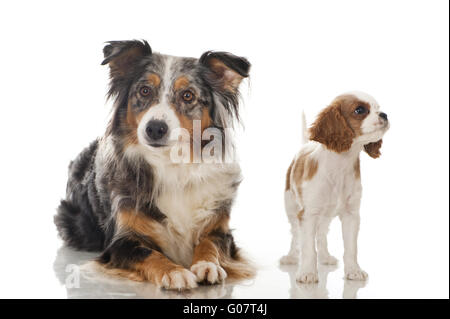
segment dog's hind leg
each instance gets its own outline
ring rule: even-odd
[[[298,215],[302,208],[296,203],[295,196],[291,190],[287,190],[285,193],[285,207],[289,222],[291,226],[291,235],[292,235],[290,248],[289,253],[281,258],[280,261],[281,264],[297,264],[299,260],[300,247],[299,238],[300,240],[299,227],[299,220]]]
[[[317,259],[317,255],[315,241],[317,231],[318,217],[319,213],[306,210],[303,214],[298,216],[300,228],[299,232],[301,251],[301,258],[300,265],[296,277],[297,281],[304,283],[313,283],[318,282]]]

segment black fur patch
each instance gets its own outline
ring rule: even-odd
[[[132,57],[127,59],[127,61],[123,61],[123,63],[134,63],[133,58],[137,59],[137,58],[148,55],[152,54],[151,48],[147,41],[143,40],[142,42],[137,40],[133,40],[129,41],[111,41],[107,42],[108,44],[104,47],[103,51],[104,55],[104,61],[100,64],[104,65],[110,62],[114,59],[119,59],[121,55],[122,55],[128,51],[135,49],[136,53]],[[129,65],[124,65],[125,67]]]
[[[87,210],[83,210],[78,206],[74,205],[71,201],[62,200],[58,210],[58,215],[55,216],[54,221],[59,231],[61,237],[66,243],[70,247],[77,249],[89,251],[100,251],[103,249],[105,238],[104,233],[99,228],[98,223],[94,220],[94,216]]]
[[[223,87],[222,76],[218,75],[211,69],[209,64],[210,60],[214,58],[219,60],[232,70],[239,74],[241,76],[245,78],[249,76],[249,72],[251,65],[249,61],[243,57],[239,57],[227,52],[219,52],[207,51],[200,57],[199,62],[203,67],[200,74],[205,80],[206,84],[210,89],[212,91],[216,92],[220,102],[231,115],[236,117],[239,121],[239,91],[233,92],[228,90],[224,90]],[[210,114],[215,114],[215,108],[213,107]]]
[[[143,246],[142,242],[132,236],[128,237],[124,237],[114,240],[105,250],[98,259],[99,262],[106,265],[111,268],[132,269],[135,263],[141,262],[151,255],[152,249],[146,246]]]
[[[100,225],[100,221],[105,213],[97,211],[100,205],[95,185],[95,173],[93,169],[94,161],[98,145],[98,141],[94,141],[89,147],[82,151],[78,157],[69,165],[69,179],[67,187],[67,200],[62,200],[58,210],[58,214],[55,216],[54,221],[61,237],[69,246],[80,250],[95,251],[99,251],[103,249],[105,245],[105,234]]]
[[[238,250],[236,245],[235,244],[231,231],[227,232],[226,233],[220,230],[216,230],[212,232],[211,231],[210,235],[213,239],[213,241],[222,252],[226,255],[231,257],[232,258],[236,258],[237,256]]]
[[[208,67],[208,62],[214,57],[222,62],[228,67],[236,72],[243,77],[248,77],[251,64],[248,60],[242,57],[239,57],[227,52],[221,52],[207,51],[200,57],[199,62],[204,65]]]

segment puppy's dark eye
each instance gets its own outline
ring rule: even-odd
[[[151,89],[149,87],[145,86],[143,86],[142,88],[141,86],[139,93],[140,91],[141,96],[148,97],[151,93]]]
[[[354,111],[354,113],[359,115],[367,113],[367,109],[366,108],[362,106],[358,106]]]
[[[194,93],[189,90],[185,90],[187,91],[182,92],[182,96],[183,100],[187,103],[191,103],[194,99],[195,97]]]

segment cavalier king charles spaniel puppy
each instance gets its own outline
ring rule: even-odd
[[[371,95],[360,92],[351,92],[337,97],[319,115],[308,131],[306,131],[306,121],[303,115],[303,146],[292,162],[287,172],[285,195],[285,206],[288,218],[291,225],[292,239],[289,253],[280,260],[281,264],[295,264],[300,260],[300,265],[296,278],[301,283],[318,282],[317,261],[323,264],[337,264],[337,259],[328,253],[327,238],[329,224],[335,216],[339,216],[342,224],[344,247],[344,264],[345,278],[353,280],[365,280],[368,274],[360,268],[357,259],[357,239],[360,221],[359,213],[362,190],[360,175],[360,152],[364,150],[373,158],[379,158],[382,138],[389,127],[387,115],[380,111],[380,106]]]

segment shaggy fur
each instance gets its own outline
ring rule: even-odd
[[[70,164],[66,198],[61,202],[54,220],[60,235],[67,245],[76,249],[102,252],[97,261],[103,271],[140,281],[149,281],[168,289],[187,289],[196,287],[198,283],[214,284],[229,278],[247,278],[253,275],[253,269],[241,255],[228,226],[232,204],[241,178],[239,166],[235,162],[210,164],[202,163],[173,163],[171,151],[183,142],[171,137],[178,128],[195,134],[195,121],[199,122],[200,134],[213,127],[222,133],[238,116],[239,83],[248,75],[250,64],[246,59],[224,52],[207,52],[198,59],[168,56],[153,52],[146,41],[111,41],[105,47],[103,64],[109,64],[111,81],[108,94],[115,101],[111,119],[104,136],[94,141]],[[223,152],[229,152],[232,144],[223,143]],[[196,141],[191,137],[189,150]],[[206,145],[202,139],[200,150]]]

